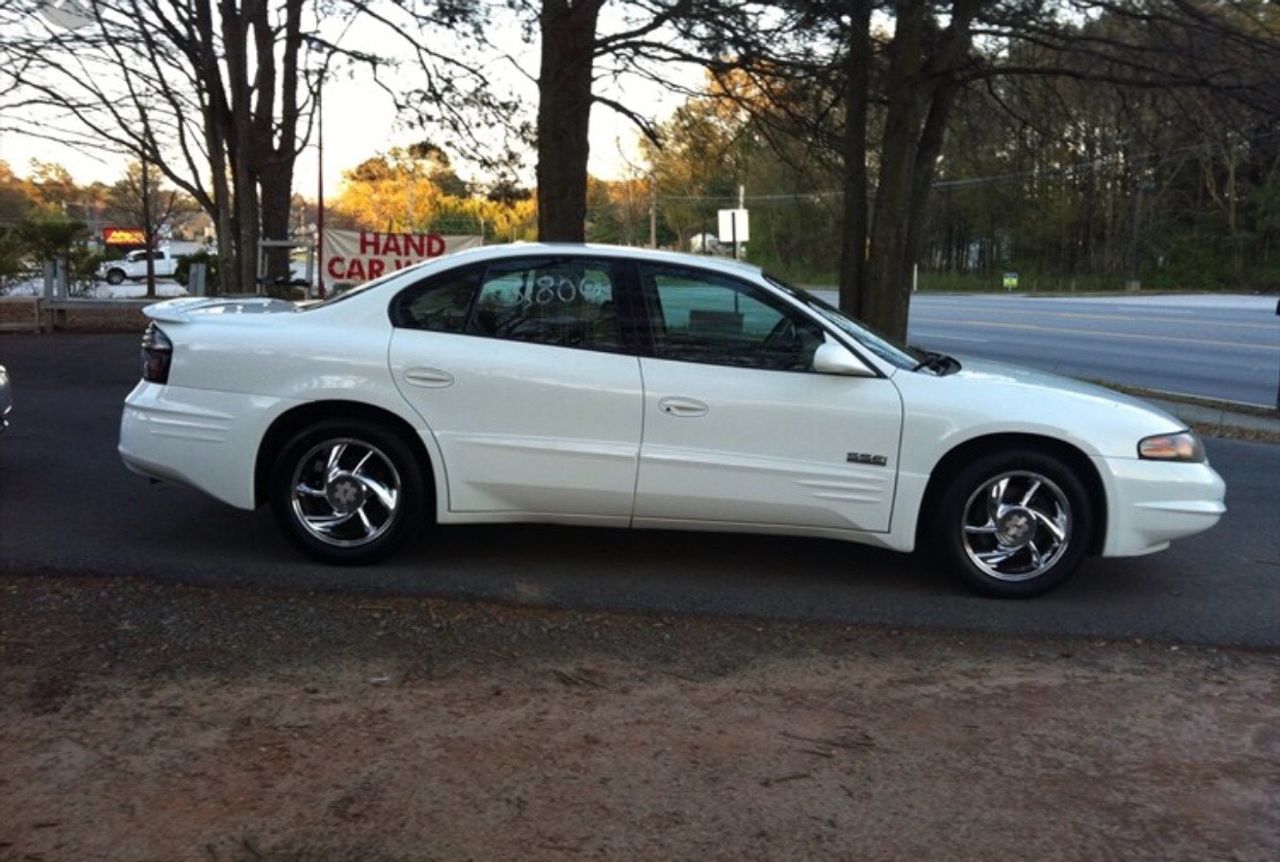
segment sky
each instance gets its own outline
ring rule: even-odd
[[[379,152],[429,137],[449,151],[447,140],[441,135],[406,127],[397,117],[391,98],[362,74],[357,78],[333,80],[325,88],[324,178],[326,199],[337,193],[343,172]],[[123,175],[127,158],[105,153],[89,153],[45,140],[7,133],[0,137],[0,157],[19,175],[27,173],[31,158],[62,163],[81,184],[96,181],[112,184]],[[639,133],[633,123],[598,103],[591,112],[589,172],[600,178],[615,179],[627,174],[629,165],[640,165]],[[683,100],[651,81],[629,80],[619,85],[603,87],[603,93],[621,97],[641,114],[662,120]],[[536,103],[536,89],[530,80],[496,55],[487,59],[486,68],[500,84],[516,90],[532,108]],[[524,44],[513,27],[508,33],[498,35],[495,41],[530,75],[537,73],[538,43]],[[308,198],[316,197],[318,169],[314,140],[295,163],[294,190]],[[358,26],[342,31],[343,47],[386,50],[386,34]],[[702,74],[694,68],[672,68],[672,73],[682,84],[696,83]],[[533,181],[533,158],[530,152],[523,178],[531,186]],[[622,26],[624,21],[602,19],[601,30]],[[459,164],[459,173],[469,180],[483,179]]]

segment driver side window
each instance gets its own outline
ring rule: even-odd
[[[811,371],[814,351],[825,340],[821,327],[803,315],[770,298],[746,283],[714,273],[678,267],[643,265],[641,274],[657,357],[671,360],[785,371]]]

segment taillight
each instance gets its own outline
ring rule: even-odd
[[[173,346],[170,339],[152,322],[144,332],[141,348],[141,372],[144,380],[162,384],[167,383],[172,357]]]

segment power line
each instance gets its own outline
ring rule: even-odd
[[[1207,142],[1173,149],[1132,155],[1116,154],[1060,167],[939,181],[933,183],[932,188],[940,190],[966,188],[1032,179],[1062,177],[1084,170],[1095,169],[1127,161],[1135,164],[1164,161],[1171,157],[1199,151],[1209,153],[1226,150],[1231,145]],[[843,190],[818,190],[809,192],[795,192],[745,196],[743,200],[763,202],[785,200],[800,201],[843,197]],[[736,202],[736,195],[658,195],[656,199],[660,201],[715,201]],[[1280,138],[1280,131],[1252,136],[1241,144]]]

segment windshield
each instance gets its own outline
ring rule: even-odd
[[[804,304],[878,357],[900,368],[912,369],[917,366],[919,359],[909,348],[899,345],[850,317],[834,306],[802,288],[796,287],[766,273],[765,277],[768,282]]]

